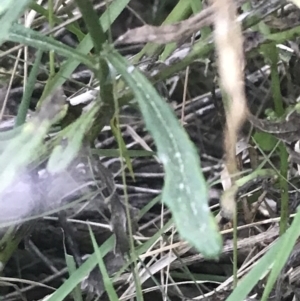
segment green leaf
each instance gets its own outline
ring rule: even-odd
[[[96,266],[97,262],[97,257],[96,253],[93,253],[80,267],[80,268],[75,271],[51,296],[48,300],[48,301],[52,301],[65,300],[66,297],[71,293],[75,286],[79,284],[93,269]],[[101,255],[104,256],[110,251],[112,250],[115,244],[115,240],[113,236],[110,237],[110,238],[103,243],[100,247]]]
[[[0,189],[0,193],[4,191],[11,183],[20,170],[24,168],[30,159],[33,153],[38,149],[42,142],[51,124],[47,120],[37,126],[32,122],[25,125],[19,135],[14,138],[8,142],[7,146],[2,154],[1,153],[0,164],[1,171],[0,180],[1,184]],[[10,160],[13,156],[14,160]]]
[[[112,280],[110,278],[106,269],[103,259],[104,256],[101,253],[100,249],[98,248],[96,240],[91,228],[88,224],[90,236],[92,241],[93,247],[97,258],[98,264],[99,267],[103,278],[103,283],[106,291],[108,295],[110,301],[118,301],[119,299],[115,290],[113,286]]]
[[[268,297],[277,279],[279,274],[287,261],[291,253],[296,242],[300,235],[300,226],[299,228],[300,220],[300,213],[299,208],[291,226],[287,231],[281,238],[281,244],[285,248],[280,248],[274,257],[274,264],[270,274],[261,300],[264,301],[268,300]]]
[[[17,20],[28,4],[31,0],[18,0],[17,6],[15,0],[1,0],[0,3],[0,29],[1,27],[0,34],[0,45],[7,39],[9,32],[10,29],[13,23]]]
[[[68,255],[65,250],[65,257],[66,263],[70,277],[76,270],[76,265],[73,256]],[[83,301],[83,300],[80,287],[78,284],[74,289],[72,293],[74,300],[75,301]],[[63,248],[65,249],[65,247]]]
[[[257,132],[254,134],[254,138],[260,147],[263,151],[269,151],[273,150],[276,145],[278,140],[272,135],[268,133],[262,132]]]
[[[202,173],[198,154],[193,144],[170,108],[160,96],[146,77],[115,51],[108,49],[103,54],[114,67],[124,78],[127,83],[133,90],[139,105],[147,128],[152,135],[157,147],[157,152],[160,159],[164,166],[165,172],[165,183],[162,194],[162,202],[166,204],[170,209],[175,223],[181,236],[192,245],[206,257],[215,258],[220,254],[222,247],[222,240],[215,220],[208,206],[208,191],[205,179]]]
[[[244,301],[247,296],[251,291],[257,283],[261,277],[263,277],[266,273],[271,267],[274,261],[274,257],[281,247],[281,240],[279,240],[254,266],[252,270],[238,283],[238,285],[231,294],[225,301]]]
[[[133,169],[126,145],[122,136],[121,135],[120,130],[116,123],[116,117],[114,117],[110,122],[111,129],[121,151],[119,151],[119,157],[121,153],[122,155],[125,160],[127,167],[133,180],[135,180]]]
[[[22,100],[18,110],[18,114],[16,120],[15,127],[17,127],[25,123],[26,119],[27,112],[29,107],[33,91],[34,91],[34,87],[38,73],[40,64],[42,58],[43,52],[40,50],[38,50],[34,64],[30,72],[30,74],[28,80],[26,84],[25,90],[23,94]]]
[[[85,22],[87,29],[92,40],[96,51],[98,53],[102,50],[102,46],[106,41],[106,37],[102,27],[99,23],[98,17],[97,16],[97,12],[94,10],[93,5],[91,2],[84,0],[75,0],[76,3],[82,14],[82,16]]]
[[[96,65],[93,59],[90,57],[81,53],[75,49],[72,48],[50,37],[48,37],[38,32],[31,29],[27,28],[22,25],[18,24],[14,24],[11,28],[9,33],[8,40],[14,42],[37,48],[46,51],[54,51],[58,54],[62,55],[68,58],[72,58],[72,60],[76,60],[79,64],[80,62],[84,64],[88,67],[94,70]]]

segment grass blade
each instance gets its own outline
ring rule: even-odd
[[[271,271],[261,300],[266,301],[277,279],[279,274],[287,261],[300,234],[300,226],[299,228],[300,220],[300,211],[299,209],[296,215],[291,226],[290,227],[283,236],[281,240],[281,246],[285,246],[282,248],[280,248],[274,257],[274,264]]]
[[[39,66],[42,58],[43,52],[40,50],[38,50],[36,58],[32,69],[29,76],[24,93],[22,99],[18,112],[18,114],[16,120],[15,127],[17,127],[25,123],[27,113],[30,103],[33,91],[34,91],[34,87],[37,76],[39,70]]]
[[[112,301],[118,301],[119,299],[113,286],[112,280],[110,278],[107,271],[103,260],[103,256],[101,253],[100,249],[98,248],[96,240],[94,235],[90,226],[89,227],[89,231],[92,242],[94,248],[98,263],[103,279],[104,286],[108,295],[109,299]]]
[[[68,255],[65,250],[65,258],[69,273],[70,277],[76,270],[76,265],[73,256]],[[77,285],[74,289],[72,293],[74,300],[75,301],[83,301],[82,294],[81,296],[81,291],[79,285]]]
[[[280,271],[284,265],[294,245],[297,238],[299,237],[300,233],[299,222],[300,224],[300,213],[299,209],[296,215],[291,226],[280,238],[274,245],[256,264],[253,268],[238,284],[238,285],[228,298],[226,301],[243,301],[261,278],[263,277],[270,268],[272,268],[264,293],[262,300],[267,300],[267,296],[268,296]]]
[[[59,54],[77,61],[77,64],[82,63],[93,70],[95,69],[95,64],[94,60],[90,57],[79,52],[79,51],[72,48],[50,37],[48,37],[38,32],[19,24],[14,24],[10,30],[8,40],[14,42],[37,48],[46,51],[54,51]]]
[[[95,252],[68,278],[65,282],[64,282],[48,300],[48,301],[52,301],[65,300],[66,297],[71,293],[75,286],[79,284],[93,269],[96,266],[97,262],[97,256]],[[99,248],[102,255],[103,256],[105,256],[108,252],[112,250],[115,244],[115,242],[114,237],[111,237],[103,243]]]

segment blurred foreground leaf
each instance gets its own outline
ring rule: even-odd
[[[277,143],[277,139],[275,137],[268,133],[261,132],[257,132],[254,134],[254,138],[257,142],[262,150],[266,151],[270,151],[275,147]]]
[[[60,144],[55,147],[49,159],[47,166],[48,172],[53,173],[60,172],[67,168],[70,163],[76,156],[82,147],[84,137],[87,132],[90,128],[99,109],[99,104],[95,103],[93,107],[89,111],[85,112],[74,122],[65,130],[64,136]]]
[[[7,142],[7,145],[0,157],[0,166],[1,170],[0,179],[1,184],[0,189],[0,195],[10,185],[16,176],[18,174],[25,169],[27,165],[43,143],[46,135],[52,124],[56,122],[64,110],[65,104],[65,98],[61,89],[45,100],[45,103],[33,118],[27,123],[19,129],[14,130],[20,131],[16,136]]]
[[[32,2],[29,0],[19,0],[17,5],[14,4],[17,3],[13,0],[1,0],[0,3],[0,29],[1,27],[0,34],[0,45],[5,41],[8,35],[10,28],[24,10],[29,2]]]

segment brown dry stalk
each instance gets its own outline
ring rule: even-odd
[[[154,42],[160,44],[167,44],[167,43],[180,41],[196,32],[201,28],[212,23],[213,9],[214,8],[208,7],[189,19],[169,25],[156,26],[146,25],[133,29],[128,30],[125,34],[122,35],[117,39],[116,44],[122,44],[141,43]]]
[[[178,22],[174,24],[157,26],[145,25],[134,29],[130,29],[124,34],[119,37],[115,43],[116,44],[123,44],[142,43],[153,42],[159,44],[167,44],[173,42],[177,42],[182,41],[189,37],[193,34],[200,30],[202,27],[207,26],[212,24],[214,19],[214,9],[213,5],[204,9],[198,13],[191,17],[185,20]],[[238,6],[244,3],[246,0],[235,0]]]
[[[241,26],[237,19],[237,7],[234,1],[230,0],[211,0],[211,3],[214,8],[214,35],[216,48],[218,59],[218,66],[220,79],[220,83],[228,97],[228,104],[226,110],[226,125],[224,139],[225,154],[226,158],[225,165],[230,176],[236,175],[238,171],[236,156],[236,145],[239,131],[247,117],[247,105],[244,87],[244,77],[243,70],[244,64],[243,39]],[[228,197],[223,197],[221,203],[223,215],[228,218],[232,218],[236,207],[234,197],[230,194],[224,194]],[[231,182],[234,185],[234,176]]]

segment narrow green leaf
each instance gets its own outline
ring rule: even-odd
[[[274,264],[270,274],[261,300],[264,301],[268,300],[268,297],[277,279],[280,272],[284,266],[287,261],[300,234],[300,211],[299,209],[290,227],[285,234],[281,237],[281,244],[285,248],[280,248],[274,257]]]
[[[98,53],[102,50],[102,46],[106,41],[106,37],[102,27],[99,23],[98,19],[97,14],[94,9],[93,6],[92,2],[84,0],[75,0],[76,3],[82,14],[82,16],[85,22],[87,29],[92,40],[95,48]]]
[[[75,286],[79,284],[93,269],[96,266],[97,262],[97,256],[95,252],[80,266],[80,268],[75,271],[55,292],[48,300],[48,301],[52,301],[63,300],[71,293]],[[115,244],[115,240],[113,236],[110,237],[110,238],[103,243],[100,247],[100,249],[102,256],[105,256],[108,252],[112,250]]]
[[[4,191],[11,183],[19,171],[23,169],[30,159],[31,155],[39,146],[42,143],[45,136],[50,125],[47,121],[42,124],[40,124],[38,128],[32,123],[29,123],[25,125],[19,135],[14,138],[10,141],[2,154],[1,153],[0,164],[1,171],[0,180],[1,184],[0,189],[0,193]],[[14,160],[10,160],[13,156]]]
[[[237,286],[234,290],[226,300],[227,301],[244,301],[245,299],[257,283],[266,273],[272,266],[276,254],[282,246],[281,238],[255,265],[251,271],[239,282]]]
[[[31,70],[23,95],[21,103],[19,107],[15,125],[15,127],[17,127],[21,125],[25,122],[27,113],[30,103],[36,80],[39,69],[39,68],[43,53],[40,49],[39,51],[38,49],[35,61],[32,69]]]
[[[55,51],[59,54],[77,61],[77,64],[82,63],[93,70],[95,69],[95,61],[90,57],[81,53],[78,51],[50,37],[48,37],[40,33],[29,28],[27,28],[20,24],[14,24],[11,28],[9,33],[8,40],[14,42],[37,48],[46,51]]]
[[[128,149],[127,151],[126,145],[121,135],[120,130],[115,124],[116,118],[113,118],[110,123],[111,129],[115,138],[119,145],[119,147],[121,150],[122,155],[125,160],[127,167],[133,180],[135,179],[133,169],[130,158],[128,154]],[[120,150],[119,152],[119,157],[120,155]]]
[[[96,74],[100,84],[100,97],[102,101],[106,103],[110,106],[112,106],[113,100],[113,87],[111,83],[107,81],[107,77],[109,73],[109,67],[106,61],[99,56],[99,55],[103,48],[103,46],[107,39],[105,33],[102,26],[99,22],[97,17],[97,13],[95,11],[91,2],[84,0],[75,0],[82,14],[83,18],[85,22],[90,36],[93,42],[99,64],[99,67]]]
[[[8,261],[11,257],[12,254],[20,243],[20,235],[19,237],[15,237],[15,239],[11,239],[11,238],[14,234],[15,228],[13,227],[9,227],[6,231],[4,235],[2,236],[0,240],[0,244],[1,246],[6,245],[6,247],[0,251],[0,261],[1,267],[5,266]],[[22,230],[23,231],[24,227]]]
[[[73,256],[68,255],[65,249],[65,257],[66,263],[70,277],[76,270],[76,265]],[[74,289],[72,293],[74,300],[75,301],[83,301],[82,295],[81,292],[79,285],[77,285]]]
[[[1,27],[0,34],[0,45],[7,39],[9,32],[10,29],[13,23],[17,20],[28,4],[31,0],[18,0],[17,6],[15,0],[1,0],[0,3],[0,29]]]
[[[167,24],[172,24],[176,22],[181,21],[189,17],[192,11],[192,7],[190,1],[182,0],[180,0],[172,11],[163,23],[164,25]],[[177,47],[177,43],[173,42],[166,45],[164,50],[162,54],[160,55],[160,59],[163,61],[167,58],[175,51]],[[157,47],[161,45],[155,45],[154,43],[149,44],[153,46],[151,47]]]
[[[106,292],[107,293],[110,300],[113,301],[118,301],[119,299],[113,286],[112,280],[110,278],[107,271],[103,260],[103,256],[98,246],[94,235],[90,226],[89,224],[89,232],[92,242],[95,253],[97,258],[98,264],[99,267],[103,278],[103,282]]]
[[[299,209],[293,221],[291,226],[280,238],[272,247],[255,265],[252,269],[238,284],[238,285],[228,298],[227,297],[226,301],[243,301],[262,277],[265,276],[269,269],[273,268],[272,269],[267,285],[264,292],[264,298],[269,294],[270,290],[273,286],[277,276],[279,272],[282,268],[287,260],[288,256],[289,256],[297,238],[299,237],[300,233],[300,229],[299,225],[300,221],[300,212]]]
[[[220,254],[222,247],[222,240],[216,222],[209,209],[208,204],[208,190],[200,165],[199,157],[193,144],[170,108],[160,96],[146,77],[115,51],[108,49],[103,54],[114,67],[122,76],[134,92],[144,119],[147,128],[152,135],[156,144],[158,156],[163,164],[166,174],[165,179],[165,183],[162,194],[162,201],[170,208],[176,225],[181,236],[185,239],[206,257],[216,257]]]
[[[146,205],[142,208],[140,212],[139,217],[140,218],[144,215],[152,208],[157,204],[158,204],[160,200],[160,196],[158,196],[152,200]]]

